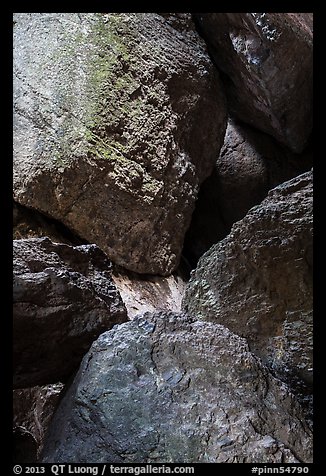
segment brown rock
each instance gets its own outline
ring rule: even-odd
[[[223,141],[226,124],[226,107],[218,74],[211,62],[204,43],[194,29],[190,14],[174,15],[168,20],[155,13],[102,14],[84,13],[15,13],[14,38],[14,194],[16,201],[59,220],[82,238],[97,245],[116,263],[135,272],[168,275],[178,267],[185,233],[189,225],[200,183],[210,174]]]
[[[273,189],[259,206],[252,208],[245,218],[233,225],[231,232],[225,239],[211,248],[200,260],[187,287],[183,304],[183,308],[199,318],[225,325],[232,331],[248,340],[250,350],[261,358],[269,368],[290,385],[298,393],[310,393],[312,382],[312,187],[312,172],[308,172]]]
[[[269,190],[282,183],[312,168],[312,153],[309,149],[301,154],[296,154],[281,146],[270,136],[242,123],[229,119],[224,142],[214,172],[202,185],[193,215],[190,227],[186,235],[184,253],[195,267],[199,258],[214,244],[226,237],[234,223],[244,217],[250,208],[260,203],[266,196]]]
[[[113,280],[119,292],[126,307],[129,319],[133,319],[138,314],[148,311],[152,312],[164,310],[177,312],[181,310],[181,304],[184,293],[187,280],[184,272],[180,270],[167,277],[144,275],[140,275],[115,266],[112,273]]]
[[[61,393],[64,386],[60,383],[45,386],[14,390],[13,395],[13,417],[14,432],[21,435],[28,434],[31,441],[31,437],[36,445],[36,453],[31,462],[36,462],[43,447],[44,439],[46,433],[53,414],[59,402]],[[17,456],[15,463],[24,462],[22,458],[26,459],[27,453],[26,448],[18,445],[21,438],[16,438],[16,445],[15,452]]]
[[[312,127],[312,106],[313,48],[312,13],[201,13],[196,15],[200,30],[208,45],[210,53],[216,64],[225,74],[225,84],[230,110],[234,114],[240,119],[271,135],[296,152],[301,152],[308,140]]]
[[[63,398],[52,420],[44,447],[42,462],[61,463],[67,462],[94,463],[193,463],[201,462],[212,463],[288,463],[311,462],[312,456],[311,431],[306,422],[301,408],[284,384],[272,377],[260,360],[250,353],[246,342],[221,325],[195,320],[181,313],[160,312],[144,314],[101,335],[85,357],[72,385]]]
[[[127,320],[126,310],[111,277],[110,264],[103,253],[94,245],[83,245],[74,247],[63,244],[54,244],[47,238],[33,238],[29,239],[14,240],[14,282],[13,295],[14,299],[13,320],[14,356],[14,388],[28,387],[64,381],[78,368],[79,363],[93,341],[104,331],[110,329],[113,325]]]

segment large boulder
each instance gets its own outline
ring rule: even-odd
[[[199,13],[196,17],[202,35],[206,40],[214,62],[225,74],[225,84],[230,110],[240,119],[275,137],[279,141],[296,152],[302,151],[309,137],[312,127],[312,99],[313,53],[312,13]]]
[[[14,196],[16,201],[58,219],[82,238],[98,245],[117,264],[136,272],[167,275],[178,267],[185,231],[189,225],[200,183],[211,173],[223,141],[226,124],[226,107],[218,74],[207,54],[205,44],[194,28],[190,14],[162,16],[153,13],[104,14],[82,13],[20,13],[14,15]]]
[[[36,444],[36,455],[32,461],[35,463],[43,447],[44,438],[48,427],[54,412],[59,402],[62,391],[64,387],[62,383],[57,383],[41,387],[38,386],[24,389],[17,389],[13,391],[13,421],[14,433],[18,435],[29,435],[29,439],[33,438]],[[16,462],[24,462],[19,460],[19,455],[26,459],[25,447],[18,444],[27,440],[21,437],[15,438],[16,448],[15,446]]]
[[[184,309],[202,319],[222,324],[235,333],[247,339],[251,351],[258,355],[278,376],[286,381],[298,392],[311,392],[312,376],[312,234],[313,221],[312,210],[313,201],[312,172],[307,172],[271,190],[265,200],[258,206],[251,209],[244,219],[233,225],[231,233],[202,256],[187,286],[183,304]]]
[[[31,239],[14,240],[13,250],[14,254],[13,317],[13,347],[14,387],[19,388],[58,382],[66,379],[74,372],[93,341],[103,332],[110,329],[113,325],[127,320],[126,309],[112,280],[109,261],[96,245],[84,245],[73,247],[68,245],[52,243],[48,238],[29,238]]]
[[[304,419],[301,407],[293,398],[286,385],[273,378],[259,360],[250,353],[245,340],[233,334],[223,326],[193,319],[181,313],[146,313],[101,335],[85,357],[72,385],[63,398],[52,420],[44,447],[42,461],[54,463],[74,462],[85,463],[164,463],[229,462],[289,463],[312,462],[311,432]]]
[[[244,217],[250,208],[258,204],[266,197],[269,190],[282,183],[312,168],[312,152],[310,146],[303,154],[295,154],[279,144],[270,136],[243,123],[229,119],[224,142],[214,170],[211,176],[207,178],[201,187],[191,223],[186,235],[184,252],[194,268],[199,258],[214,244],[226,237],[229,233],[233,224]]]

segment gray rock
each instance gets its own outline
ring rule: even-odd
[[[178,266],[185,232],[189,224],[200,184],[211,172],[223,141],[226,124],[226,108],[218,74],[210,60],[204,43],[195,30],[190,15],[169,15],[167,19],[155,13],[102,14],[84,13],[15,13],[14,36],[14,196],[16,201],[58,219],[82,238],[97,245],[117,264],[136,272],[168,275]]]
[[[271,135],[297,153],[302,151],[309,137],[312,127],[312,99],[313,53],[312,13],[201,13],[196,15],[202,36],[206,39],[212,57],[217,65],[225,74],[225,84],[230,111],[240,119]]]
[[[294,463],[311,461],[311,432],[304,420],[302,410],[284,384],[272,377],[262,363],[250,353],[245,340],[233,334],[223,326],[193,319],[184,314],[162,312],[154,314],[148,313],[101,335],[84,358],[75,380],[58,407],[51,424],[45,444],[42,461],[56,463],[66,462],[93,463],[152,463],[239,462]]]
[[[58,382],[66,379],[76,370],[83,356],[88,350],[92,342],[104,331],[110,329],[113,325],[127,320],[126,309],[111,278],[110,263],[96,245],[84,245],[73,247],[68,245],[52,243],[48,238],[32,238],[30,239],[14,240],[13,331],[13,347],[14,387],[19,388]]]
[[[158,276],[140,275],[123,269],[118,267],[113,267],[112,277],[126,307],[129,319],[133,319],[138,314],[148,311],[153,312],[162,310],[173,311],[177,312],[181,310],[181,304],[185,289],[187,280],[185,274],[181,269],[167,277]]]
[[[182,308],[199,318],[222,324],[235,333],[247,339],[251,351],[261,357],[268,366],[295,389],[300,392],[310,392],[312,381],[312,229],[313,225],[312,208],[312,172],[307,172],[273,189],[261,204],[251,209],[244,219],[233,225],[231,232],[226,238],[211,248],[200,260],[187,286]]]
[[[40,387],[39,386],[23,389],[18,389],[13,391],[13,422],[14,432],[31,435],[36,444],[36,455],[33,462],[37,460],[43,447],[44,439],[45,435],[53,414],[59,402],[60,395],[64,387],[62,383],[58,383]],[[17,444],[15,450],[18,464],[18,454],[26,455],[24,448],[19,449]],[[16,439],[16,444],[20,441]]]
[[[229,119],[223,146],[213,174],[202,184],[191,223],[186,235],[184,252],[195,268],[199,258],[214,244],[226,237],[229,233],[233,224],[244,217],[250,208],[260,203],[267,195],[268,191],[278,185],[311,169],[312,165],[312,153],[310,149],[301,154],[295,154],[279,144],[270,136],[245,124]]]

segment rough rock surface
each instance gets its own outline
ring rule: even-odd
[[[45,435],[53,414],[59,402],[60,396],[64,386],[60,383],[45,386],[14,390],[13,395],[13,420],[14,432],[18,428],[20,434],[24,432],[30,435],[36,443],[36,458],[39,456],[42,449]],[[19,440],[15,440],[17,444],[15,450],[16,455],[25,454],[25,449],[19,450],[18,445]]]
[[[265,463],[311,461],[311,436],[309,427],[305,423],[300,405],[294,400],[286,385],[272,377],[260,360],[250,353],[245,340],[233,334],[223,326],[193,319],[183,314],[162,312],[154,314],[148,313],[101,335],[84,358],[74,382],[61,402],[53,418],[44,447],[42,462],[113,462],[120,463],[159,462],[189,463],[196,462],[254,462]]]
[[[225,74],[225,84],[230,110],[240,119],[274,136],[277,140],[286,145],[296,152],[302,151],[309,137],[312,126],[312,88],[313,64],[312,13],[201,13],[196,16],[202,36],[206,39],[212,57],[217,65]]]
[[[172,275],[168,277],[141,275],[127,271],[118,267],[113,267],[112,277],[126,307],[129,319],[134,318],[137,314],[149,311],[151,312],[164,310],[177,312],[181,310],[181,305],[187,281],[186,273],[180,269]]]
[[[117,264],[136,272],[167,275],[178,267],[185,231],[189,225],[199,185],[211,172],[222,144],[226,125],[226,108],[218,74],[207,53],[205,44],[194,28],[190,15],[171,15],[168,19],[153,13],[104,14],[80,13],[18,13],[14,20],[14,197],[17,202],[40,211],[59,220],[84,239],[98,245]]]
[[[222,324],[235,333],[247,339],[251,351],[258,355],[277,375],[291,384],[292,388],[303,392],[311,390],[312,378],[312,204],[312,172],[307,172],[273,189],[261,204],[251,209],[244,219],[236,223],[227,237],[203,255],[187,286],[183,304],[184,309],[202,319]]]
[[[113,325],[127,320],[126,309],[112,280],[110,270],[110,262],[96,245],[83,245],[74,247],[63,244],[54,244],[47,238],[32,238],[30,239],[14,240],[13,330],[14,352],[13,360],[15,388],[28,387],[61,381],[69,377],[77,368],[83,356],[88,350],[91,343],[104,331],[110,329]]]
[[[268,191],[278,185],[311,169],[312,165],[312,153],[310,146],[303,154],[296,154],[281,146],[270,136],[242,123],[229,119],[223,146],[213,174],[202,184],[190,226],[186,234],[184,252],[190,262],[195,266],[199,258],[214,244],[226,237],[234,223],[244,217],[251,207],[260,203],[267,195]]]

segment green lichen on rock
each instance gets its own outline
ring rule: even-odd
[[[194,30],[172,28],[160,14],[47,13],[43,14],[18,14],[15,29],[15,67],[20,76],[15,83],[16,130],[15,135],[15,199],[60,220],[86,240],[97,243],[116,263],[138,272],[169,274],[178,264],[185,230],[188,226],[199,183],[208,175],[216,160],[225,128],[225,106],[218,79],[202,42]],[[204,124],[207,116],[215,126],[216,132]],[[192,23],[189,14],[184,22]]]

